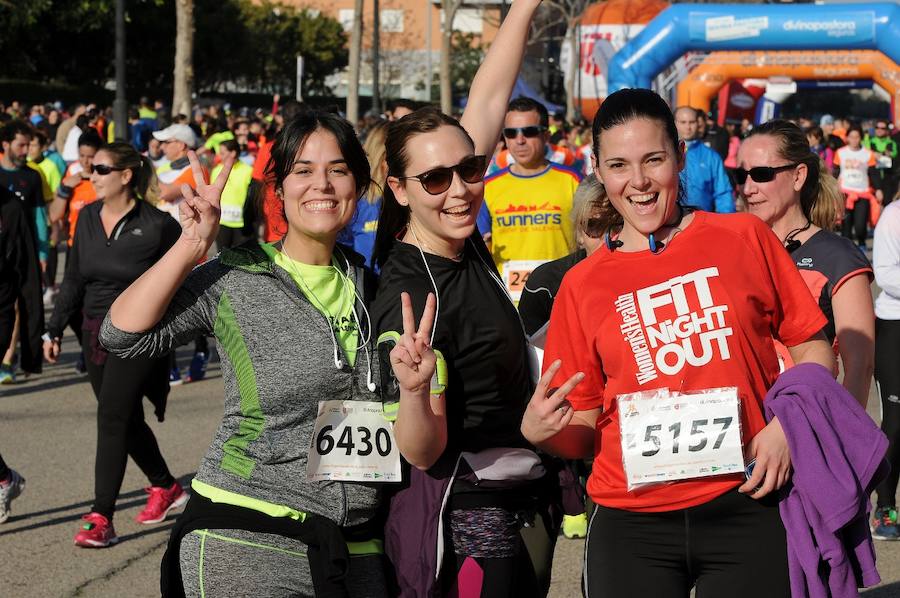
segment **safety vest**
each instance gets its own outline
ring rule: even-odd
[[[240,228],[244,227],[243,211],[252,179],[253,168],[242,161],[236,160],[234,164],[222,193],[220,203],[221,209],[220,224],[232,228]],[[224,166],[220,164],[212,170],[211,179],[214,182]]]

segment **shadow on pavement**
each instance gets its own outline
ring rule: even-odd
[[[88,382],[88,377],[76,376],[71,377],[62,377],[33,384],[28,381],[24,381],[9,385],[4,385],[0,391],[0,398],[7,397],[53,389],[63,388],[65,387]]]
[[[862,595],[866,598],[896,598],[900,597],[900,581],[892,583],[868,590],[864,591]]]
[[[161,525],[155,525],[144,530],[125,535],[119,535],[119,543],[121,543],[136,539],[141,537],[164,532],[168,535],[177,517],[177,516],[170,515],[170,519],[166,520],[165,524]]]
[[[89,500],[73,504],[14,516],[8,520],[7,524],[14,524],[38,517],[76,509],[76,513],[36,522],[31,524],[0,532],[0,536],[8,536],[19,533],[79,520],[86,513],[93,501]],[[146,502],[144,489],[139,489],[120,494],[115,509],[120,512],[133,507],[141,505]],[[188,487],[196,472],[177,477],[178,483]],[[142,532],[121,538],[136,537],[149,532]],[[123,502],[123,499],[136,499]]]

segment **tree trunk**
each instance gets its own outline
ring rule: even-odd
[[[194,0],[176,0],[176,39],[174,77],[174,90],[172,106],[172,115],[184,114],[190,116],[191,112],[194,75],[192,59],[193,55],[194,22],[193,15]]]
[[[359,85],[363,27],[363,0],[354,0],[354,15],[349,52],[348,79],[348,90],[346,106],[347,119],[355,128],[359,119]]]
[[[459,0],[442,0],[442,7],[444,18],[441,35],[441,52],[439,72],[440,94],[440,108],[446,114],[452,114],[452,85],[450,69],[452,46],[453,21],[459,5]]]
[[[567,40],[570,44],[570,52],[571,59],[568,66],[569,70],[566,86],[566,117],[568,122],[575,122],[578,110],[575,105],[575,98],[576,80],[581,76],[580,69],[580,32],[578,24],[578,18],[570,20],[568,25]]]
[[[379,0],[373,0],[373,19],[372,42],[372,109],[380,114],[382,110],[381,104],[380,75],[380,63],[381,59],[380,50],[380,4]]]

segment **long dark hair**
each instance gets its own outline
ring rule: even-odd
[[[634,88],[636,89],[623,89],[613,93],[604,100],[595,116],[592,127],[593,153],[599,162],[601,133],[636,119],[644,119],[660,122],[675,151],[675,156],[680,156],[679,138],[673,115],[669,107],[661,97],[651,90]],[[607,194],[602,202],[598,216],[605,231],[624,225],[623,217],[614,207]],[[679,185],[679,203],[681,203],[683,191]]]
[[[779,156],[789,163],[803,164],[807,165],[807,177],[800,191],[800,204],[804,216],[814,224],[829,231],[835,226],[837,207],[843,203],[838,183],[830,173],[819,155],[810,150],[808,138],[799,126],[787,120],[774,119],[752,129],[747,138],[765,135],[773,138],[776,142]]]
[[[409,141],[417,135],[435,131],[443,126],[457,127],[462,133],[474,149],[474,143],[469,135],[457,120],[444,114],[436,107],[426,107],[415,111],[388,125],[385,141],[386,160],[388,168],[388,176],[400,177],[405,176],[410,156]],[[399,204],[389,186],[385,185],[373,254],[373,262],[383,269],[386,262],[395,238],[408,225],[410,211],[408,207]]]

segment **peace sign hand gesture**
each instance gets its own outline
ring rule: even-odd
[[[561,387],[554,389],[549,388],[551,382],[561,366],[561,360],[555,360],[541,378],[526,409],[521,426],[521,430],[525,438],[534,445],[538,445],[554,436],[568,426],[574,416],[575,410],[566,398],[569,393],[584,379],[585,375],[581,372],[576,373],[565,382]]]
[[[430,345],[430,339],[436,311],[436,299],[433,293],[428,294],[423,314],[416,330],[411,297],[404,291],[401,295],[401,304],[403,324],[403,334],[390,354],[390,361],[401,390],[411,393],[429,392],[432,377],[436,368],[436,356]]]
[[[215,240],[219,229],[220,207],[221,196],[229,176],[233,163],[233,159],[227,159],[223,164],[223,168],[214,182],[210,184],[206,183],[200,163],[195,152],[189,151],[188,156],[195,183],[196,189],[185,183],[181,187],[183,199],[179,206],[180,223],[182,227],[182,237],[186,240],[199,245],[204,255]]]

